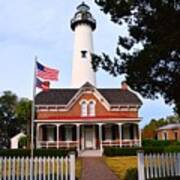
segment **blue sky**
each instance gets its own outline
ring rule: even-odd
[[[71,78],[71,70],[73,50],[73,43],[74,35],[70,28],[70,20],[73,16],[77,5],[83,1],[75,0],[71,1],[67,0],[0,0],[0,96],[4,90],[10,90],[17,94],[20,97],[25,97],[32,98],[33,71],[34,61],[34,57],[38,56],[39,60],[45,64],[60,70],[60,80],[52,84],[52,87],[61,88],[70,86]],[[91,0],[84,1],[91,6],[91,11],[97,22],[97,28],[94,34],[94,48],[96,53],[106,52],[112,56],[115,52],[115,46],[116,48],[118,34],[126,35],[127,31],[125,26],[121,27],[118,26],[109,21],[109,16],[105,15],[100,11],[98,6]],[[153,101],[151,100],[143,100],[144,105],[142,107],[140,111],[140,115],[143,119],[141,126],[149,122],[149,119],[165,117],[174,113],[171,106],[165,105],[164,101],[161,99]],[[97,73],[97,85],[100,87],[112,87],[119,88],[123,77],[114,78],[105,72],[101,71]]]

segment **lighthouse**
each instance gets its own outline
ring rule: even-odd
[[[91,55],[93,52],[93,32],[96,28],[96,20],[95,20],[90,12],[90,7],[83,2],[77,7],[77,11],[71,21],[71,28],[74,32],[74,52],[73,56],[72,73],[72,87],[75,88],[80,88],[84,83],[88,82],[95,86],[96,84],[96,76],[94,71],[93,71],[91,62],[92,60]]]

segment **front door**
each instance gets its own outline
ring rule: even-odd
[[[94,131],[93,127],[85,127],[85,149],[93,149],[93,145]]]

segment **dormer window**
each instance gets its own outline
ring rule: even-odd
[[[89,116],[95,116],[95,101],[90,101],[89,104]]]
[[[87,116],[87,102],[86,101],[82,101],[81,106],[81,116]]]

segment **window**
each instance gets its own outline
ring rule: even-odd
[[[81,104],[81,116],[87,116],[87,102],[85,101],[84,100]]]
[[[178,132],[174,132],[174,140],[178,140]]]
[[[86,58],[87,56],[87,51],[86,50],[82,50],[81,53],[82,58]]]
[[[95,102],[94,101],[90,101],[89,106],[89,116],[95,116]]]
[[[163,132],[163,140],[167,140],[167,132]]]

